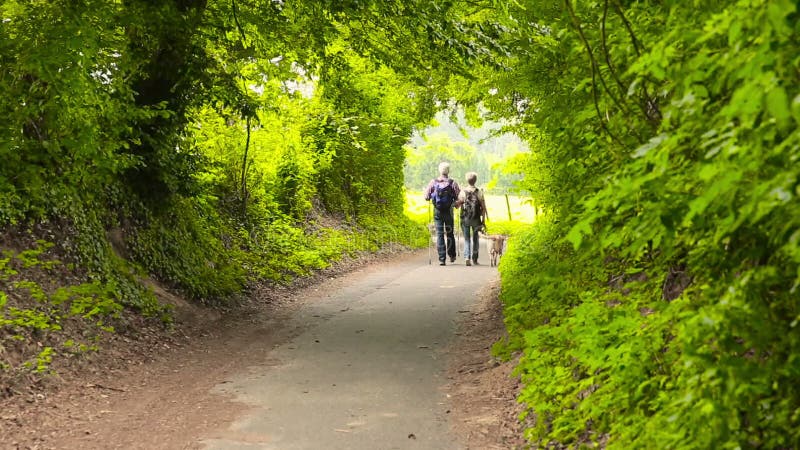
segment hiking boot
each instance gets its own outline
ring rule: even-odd
[[[472,264],[470,260],[468,259],[466,260],[465,261],[465,265],[467,266],[471,266]]]

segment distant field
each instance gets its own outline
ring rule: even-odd
[[[509,202],[512,220],[524,223],[533,223],[535,219],[535,212],[532,206],[526,202],[527,198],[509,195]],[[406,210],[409,215],[423,222],[427,221],[428,209],[428,202],[424,201],[423,196],[421,192],[406,192]],[[487,208],[490,222],[508,221],[508,209],[504,195],[486,195]]]

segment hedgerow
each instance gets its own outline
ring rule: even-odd
[[[501,352],[522,352],[517,372],[525,385],[519,398],[527,405],[528,437],[535,445],[598,446],[613,448],[793,448],[800,445],[800,395],[793,381],[800,370],[797,289],[800,284],[800,173],[796,163],[800,155],[800,90],[797,83],[798,10],[788,1],[729,1],[712,4],[565,1],[559,5],[528,2],[510,13],[517,19],[520,50],[516,74],[503,74],[487,82],[502,86],[491,102],[498,113],[518,115],[518,129],[534,147],[533,155],[520,163],[526,189],[549,211],[549,220],[539,220],[532,230],[510,241],[510,252],[502,259],[503,297],[510,339]]]

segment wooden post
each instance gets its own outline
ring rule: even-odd
[[[512,216],[508,194],[506,192],[505,196],[506,204],[507,205],[508,217],[509,221],[512,221]]]

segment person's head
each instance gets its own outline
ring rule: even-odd
[[[450,164],[447,162],[441,162],[439,165],[439,171],[440,175],[444,175],[445,176],[449,175],[450,168]]]
[[[475,172],[468,172],[466,175],[466,179],[468,183],[470,186],[474,186],[476,182],[477,178],[477,173]]]

